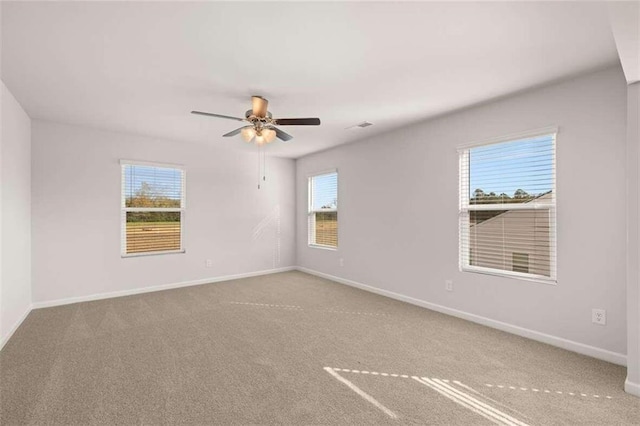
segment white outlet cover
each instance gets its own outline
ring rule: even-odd
[[[445,289],[450,292],[453,291],[453,281],[451,280],[446,280],[445,283]]]
[[[606,325],[606,310],[602,309],[594,309],[596,308],[592,309],[592,323],[600,325]]]

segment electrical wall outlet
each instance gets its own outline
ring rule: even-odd
[[[339,266],[343,267],[344,265],[344,260],[345,259],[341,258],[339,260]]]
[[[445,283],[445,290],[451,292],[453,291],[453,281],[451,280],[446,280]]]
[[[596,308],[592,309],[592,323],[600,325],[606,325],[606,310],[602,309],[594,309]]]
[[[212,261],[211,259],[207,259],[205,262],[205,266],[208,268],[211,268],[212,266]]]

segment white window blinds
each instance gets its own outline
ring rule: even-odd
[[[185,170],[176,166],[161,165],[121,161],[122,182],[121,201],[121,214],[122,236],[121,255],[126,256],[174,252],[183,252],[183,234],[185,203]]]
[[[338,176],[337,171],[331,171],[309,177],[308,186],[308,243],[312,246],[318,246],[332,248],[336,248],[338,244],[338,194],[337,190],[338,180]]]
[[[460,170],[460,209],[459,213],[460,241],[460,270],[490,273],[549,281],[556,281],[556,215],[555,130],[547,131],[543,134],[472,147],[459,150]]]

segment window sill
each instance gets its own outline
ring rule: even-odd
[[[137,257],[154,256],[160,255],[179,254],[184,254],[187,252],[184,250],[175,250],[173,251],[167,251],[147,252],[137,253],[125,254],[121,254],[121,258],[133,258]]]
[[[465,272],[476,273],[520,280],[523,281],[535,282],[550,285],[557,285],[557,279],[538,275],[527,274],[509,271],[505,271],[488,268],[465,266],[460,268],[460,272]]]
[[[338,248],[337,247],[329,246],[314,244],[308,244],[308,247],[313,248],[332,251],[337,251]]]

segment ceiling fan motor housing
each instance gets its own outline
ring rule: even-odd
[[[265,117],[258,117],[253,115],[253,110],[250,109],[245,112],[245,118],[250,121],[254,121],[251,119],[252,117],[256,120],[262,121],[266,121],[272,119],[272,115],[271,112],[267,111],[265,115]]]

